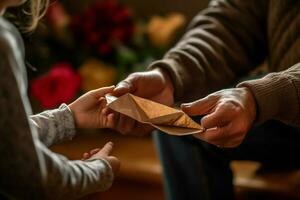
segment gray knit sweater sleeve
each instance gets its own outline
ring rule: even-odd
[[[66,140],[71,140],[75,134],[75,130],[74,121],[72,113],[70,109],[66,104],[62,104],[58,109],[51,110],[42,112],[42,113],[35,115],[30,116],[30,121],[33,126],[35,126],[38,132],[39,139],[47,146]]]
[[[70,130],[74,129],[70,112],[65,110],[66,106],[54,111],[49,111],[33,118],[35,125],[29,122],[28,116],[32,114],[27,95],[26,69],[24,65],[24,57],[22,51],[22,40],[16,29],[8,22],[0,17],[0,150],[1,154],[0,161],[0,199],[74,199],[90,193],[106,190],[111,186],[113,179],[113,172],[111,166],[104,160],[98,159],[87,161],[71,161],[63,156],[51,152],[40,140],[38,136],[37,130],[42,133],[40,137],[49,137],[52,139],[43,139],[45,143],[49,144],[72,135]],[[50,134],[45,131],[47,126],[53,128]],[[55,129],[60,120],[63,124]],[[59,131],[62,131],[63,137],[59,136]]]

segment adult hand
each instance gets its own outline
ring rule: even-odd
[[[191,103],[183,104],[181,106],[183,111],[192,116],[199,115],[206,115],[201,119],[201,124],[206,130],[205,132],[193,135],[196,137],[209,143],[216,145],[220,147],[225,147],[230,148],[235,147],[241,144],[252,125],[255,119],[256,115],[256,103],[252,93],[248,88],[234,88],[219,91],[212,94],[204,98]]]
[[[82,160],[88,160],[99,159],[103,159],[107,161],[110,165],[111,166],[114,173],[115,174],[117,174],[120,168],[120,163],[119,159],[113,156],[110,156],[113,150],[113,143],[111,142],[107,142],[102,149],[96,148],[87,153],[84,153],[83,156]]]
[[[104,98],[105,94],[112,92],[114,88],[114,86],[109,86],[111,87],[105,87],[90,91],[80,97],[72,103],[69,106],[73,114],[75,121],[76,126],[79,128],[104,128],[108,126],[107,123],[108,123],[107,118],[105,115],[105,110],[106,102]]]
[[[155,69],[150,71],[134,73],[130,75],[124,80],[120,82],[114,90],[112,94],[116,96],[120,96],[124,94],[129,93],[161,103],[170,106],[174,103],[173,90],[173,85],[169,76],[168,73],[161,69]],[[151,132],[154,129],[148,125],[142,124],[124,115],[111,111],[108,112],[108,125],[112,128],[118,131],[123,134],[137,135],[139,136],[144,135]]]

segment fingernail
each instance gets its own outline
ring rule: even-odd
[[[184,103],[180,105],[182,106],[180,107],[186,107],[184,108],[189,107],[192,105],[189,103]]]
[[[121,89],[123,87],[121,86],[116,86],[113,90],[113,92],[115,92]]]

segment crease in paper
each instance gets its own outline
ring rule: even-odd
[[[193,134],[202,132],[205,130],[202,126],[195,122],[187,115],[182,111],[156,102],[133,95],[129,93],[117,98],[111,95],[106,95],[107,106],[111,109],[134,119],[142,123],[146,123],[151,125],[156,128],[162,131],[172,135],[176,135],[180,136]]]

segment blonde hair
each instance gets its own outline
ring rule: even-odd
[[[22,11],[29,17],[25,23],[25,26],[20,27],[23,32],[30,32],[34,30],[37,27],[38,23],[40,20],[45,14],[49,5],[49,0],[28,0],[28,3],[27,8],[26,8]]]
[[[29,33],[35,30],[40,20],[45,14],[49,5],[50,0],[27,0],[23,5],[15,8],[10,8],[8,14],[7,12],[6,16],[11,19],[20,30],[25,33]]]

